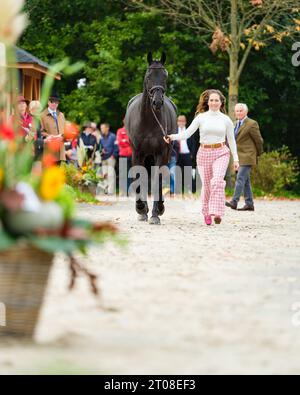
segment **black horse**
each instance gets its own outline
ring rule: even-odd
[[[163,137],[175,132],[177,125],[177,110],[175,104],[165,95],[167,87],[167,82],[168,74],[164,66],[166,59],[165,53],[162,54],[160,61],[153,60],[151,52],[147,57],[149,65],[145,76],[143,93],[136,96],[129,101],[125,119],[125,124],[131,143],[133,150],[133,166],[147,166],[150,162],[157,169],[159,177],[154,178],[159,181],[158,190],[158,196],[154,198],[154,202],[152,214],[149,223],[156,225],[160,224],[159,216],[162,216],[165,210],[164,205],[164,199],[162,191],[162,175],[160,172],[161,167],[165,166],[169,163],[171,154],[172,146],[164,141]],[[147,221],[149,210],[147,200],[147,191],[143,190],[136,199],[136,210],[139,215],[139,221]],[[148,177],[151,178],[148,167]]]

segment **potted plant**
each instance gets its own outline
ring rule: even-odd
[[[97,294],[96,277],[83,268],[75,258],[74,253],[79,252],[86,253],[88,246],[94,243],[102,243],[108,238],[116,238],[117,229],[109,223],[94,223],[83,220],[77,220],[75,216],[75,204],[72,196],[65,185],[65,174],[64,169],[53,164],[50,153],[46,154],[42,166],[38,170],[33,166],[32,151],[30,145],[24,145],[14,129],[9,125],[1,123],[0,128],[0,300],[6,307],[6,315],[7,327],[0,327],[0,334],[7,334],[28,337],[32,337],[36,326],[54,255],[57,251],[64,252],[69,257],[71,270],[71,281],[70,288],[74,287],[75,279],[80,270],[88,276],[93,292]]]
[[[79,170],[77,178],[79,190],[82,192],[88,192],[95,196],[96,196],[97,192],[97,186],[103,181],[103,177],[100,176],[98,170],[93,163],[93,159],[88,159],[84,145],[81,139],[79,141],[79,145],[77,149],[77,155]]]
[[[64,252],[69,258],[71,273],[70,288],[74,287],[78,273],[82,272],[88,277],[93,294],[98,292],[96,277],[80,264],[75,257],[76,252],[86,253],[91,244],[100,244],[109,239],[117,240],[117,229],[109,223],[93,223],[89,221],[76,219],[74,199],[65,182],[65,170],[56,164],[57,157],[56,150],[60,149],[55,142],[49,142],[43,156],[42,162],[34,162],[33,143],[25,143],[18,120],[10,116],[16,102],[17,77],[7,66],[7,58],[13,57],[12,46],[25,27],[26,17],[20,13],[24,2],[20,0],[13,6],[10,0],[3,0],[0,22],[0,302],[6,309],[6,326],[0,326],[0,335],[9,335],[31,338],[34,334],[55,252]],[[42,96],[42,104],[46,103],[53,84],[53,75],[63,70],[70,73],[78,70],[82,65],[69,66],[68,61],[64,61],[53,67],[52,72],[45,78]]]

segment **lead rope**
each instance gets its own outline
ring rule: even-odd
[[[152,106],[153,105],[150,105],[152,112],[162,132],[164,137],[167,137],[167,117],[165,117],[166,129],[164,129],[157,116]]]
[[[152,112],[157,122],[160,127],[160,128],[162,131],[164,137],[167,137],[168,136],[167,131],[167,117],[165,113],[165,119],[166,129],[164,129],[160,122],[151,105],[150,104]],[[174,152],[177,156],[177,154],[173,146],[171,144],[172,148],[172,152]]]

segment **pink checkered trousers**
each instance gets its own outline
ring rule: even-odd
[[[219,148],[200,148],[197,155],[197,164],[202,183],[201,199],[202,203],[202,211],[203,215],[213,215],[222,217],[225,213],[225,192],[226,182],[224,180],[229,163],[230,157],[230,151],[226,145]]]

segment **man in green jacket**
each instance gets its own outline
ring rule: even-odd
[[[258,157],[263,153],[263,139],[261,135],[258,123],[248,117],[248,108],[246,104],[240,103],[235,106],[235,113],[237,121],[235,128],[235,133],[240,167],[237,176],[234,195],[230,202],[226,202],[226,206],[236,210],[238,206],[238,203],[243,192],[244,192],[245,202],[245,206],[237,210],[242,211],[254,211],[254,205],[252,189],[251,188],[250,175],[252,167],[258,164]]]

